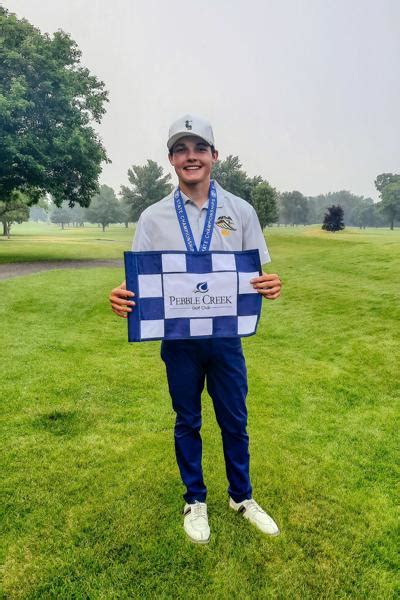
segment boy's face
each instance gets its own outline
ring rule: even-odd
[[[210,179],[211,171],[218,157],[218,151],[212,153],[210,145],[206,142],[199,138],[194,136],[187,136],[180,139],[175,143],[169,156],[170,163],[174,168],[179,180],[187,184],[196,184]]]

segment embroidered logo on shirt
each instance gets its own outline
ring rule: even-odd
[[[229,216],[220,216],[216,221],[216,225],[221,228],[227,230],[236,231],[236,228],[232,225],[234,225],[233,219]]]
[[[229,236],[231,231],[236,231],[233,220],[230,216],[220,216],[216,221],[216,225],[220,228],[222,236]]]

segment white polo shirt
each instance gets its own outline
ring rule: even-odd
[[[216,218],[211,243],[210,250],[235,251],[259,249],[261,265],[271,261],[265,239],[255,210],[248,202],[223,189],[216,181],[217,205]],[[186,246],[177,217],[175,209],[173,190],[168,196],[144,210],[138,221],[132,247],[132,251],[141,251],[186,250]],[[182,193],[188,218],[193,234],[197,248],[199,247],[207,213],[208,201],[199,209],[192,200]]]

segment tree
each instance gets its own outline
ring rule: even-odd
[[[382,173],[376,177],[375,184],[376,189],[378,190],[382,198],[382,194],[384,189],[388,184],[393,183],[400,182],[400,175],[398,174],[386,173]]]
[[[121,198],[119,203],[119,207],[121,218],[121,222],[123,222],[124,223],[126,228],[128,228],[130,217],[130,205],[126,202],[124,198]]]
[[[400,218],[399,195],[398,190],[400,186],[400,174],[382,173],[376,177],[375,186],[380,193],[381,201],[378,205],[379,211],[384,215],[389,218],[390,223],[390,227],[393,231],[395,220]]]
[[[311,197],[307,197],[308,209],[308,218],[307,216],[308,223],[322,223],[326,210],[332,203],[329,198],[329,193],[328,195],[322,194],[317,195],[319,196]]]
[[[324,217],[324,220],[322,225],[322,229],[329,231],[334,232],[341,230],[343,230],[345,226],[343,220],[344,212],[341,206],[337,205],[338,206],[333,205],[330,207],[328,207],[327,211]]]
[[[78,205],[76,205],[71,208],[69,208],[70,218],[71,223],[76,227],[85,225],[84,224],[84,223],[86,216],[86,209]]]
[[[39,206],[34,205],[29,208],[29,219],[30,221],[39,222],[39,221],[43,222],[47,222],[48,220],[48,215],[45,209]]]
[[[317,198],[311,197],[307,197],[307,223],[310,224],[314,224],[318,222],[318,203]]]
[[[170,174],[163,175],[163,168],[154,161],[148,159],[146,165],[142,166],[138,165],[134,165],[128,171],[128,178],[133,187],[121,186],[121,194],[123,201],[129,208],[129,221],[137,222],[144,209],[158,201],[167,195],[172,191],[172,185],[168,182],[171,178]]]
[[[75,42],[63,31],[57,31],[52,37],[42,33],[25,19],[19,19],[0,6],[1,47],[0,52],[0,132],[2,140],[0,147],[0,198],[5,202],[13,201],[13,190],[19,190],[28,196],[30,204],[35,204],[45,192],[53,193],[58,207],[67,199],[72,207],[76,203],[86,207],[98,187],[98,179],[103,161],[108,161],[107,155],[99,137],[92,126],[92,122],[100,123],[107,98],[103,83],[80,65],[81,52]]]
[[[50,207],[47,199],[45,196],[41,197],[36,205],[30,206],[29,213],[29,220],[37,222],[40,221],[44,222],[48,222],[49,218],[48,212]]]
[[[86,217],[89,222],[94,223],[100,223],[104,232],[106,227],[113,223],[121,222],[120,206],[113,189],[106,185],[102,185],[98,194],[94,196],[90,205],[86,212]]]
[[[28,198],[19,192],[14,191],[10,200],[7,202],[0,201],[0,219],[3,225],[3,236],[10,237],[10,231],[12,223],[16,222],[19,223],[29,220],[29,215]]]
[[[298,191],[294,191],[290,192],[283,192],[280,196],[280,216],[284,223],[294,225],[307,223],[308,207],[308,200]]]
[[[394,223],[396,219],[400,219],[400,178],[398,182],[394,181],[393,183],[390,183],[385,186],[382,191],[382,200],[378,205],[381,211],[389,218],[390,222],[390,229],[393,230],[394,228]]]
[[[373,201],[371,198],[367,198],[357,206],[354,209],[352,213],[352,224],[359,226],[361,228],[372,227],[375,223],[375,209]]]
[[[238,156],[229,155],[224,161],[218,160],[215,164],[212,171],[212,177],[225,189],[235,195],[245,199],[246,200],[251,203],[251,195],[252,189],[263,181],[262,177],[258,176],[251,179],[243,169]]]
[[[276,222],[278,217],[277,202],[277,191],[271,186],[267,182],[263,182],[254,187],[251,194],[252,202],[253,206],[257,213],[262,230],[266,226]]]
[[[55,206],[51,212],[50,217],[51,222],[57,224],[61,225],[61,228],[64,229],[64,225],[71,223],[71,210],[68,205],[68,202],[64,201],[61,206]]]

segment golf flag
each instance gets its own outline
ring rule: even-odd
[[[134,292],[136,305],[128,315],[128,342],[148,341],[162,339],[193,339],[197,338],[249,336],[256,332],[261,310],[262,297],[250,283],[250,279],[258,277],[261,273],[259,250],[189,252],[185,251],[168,251],[124,252],[127,289]]]

